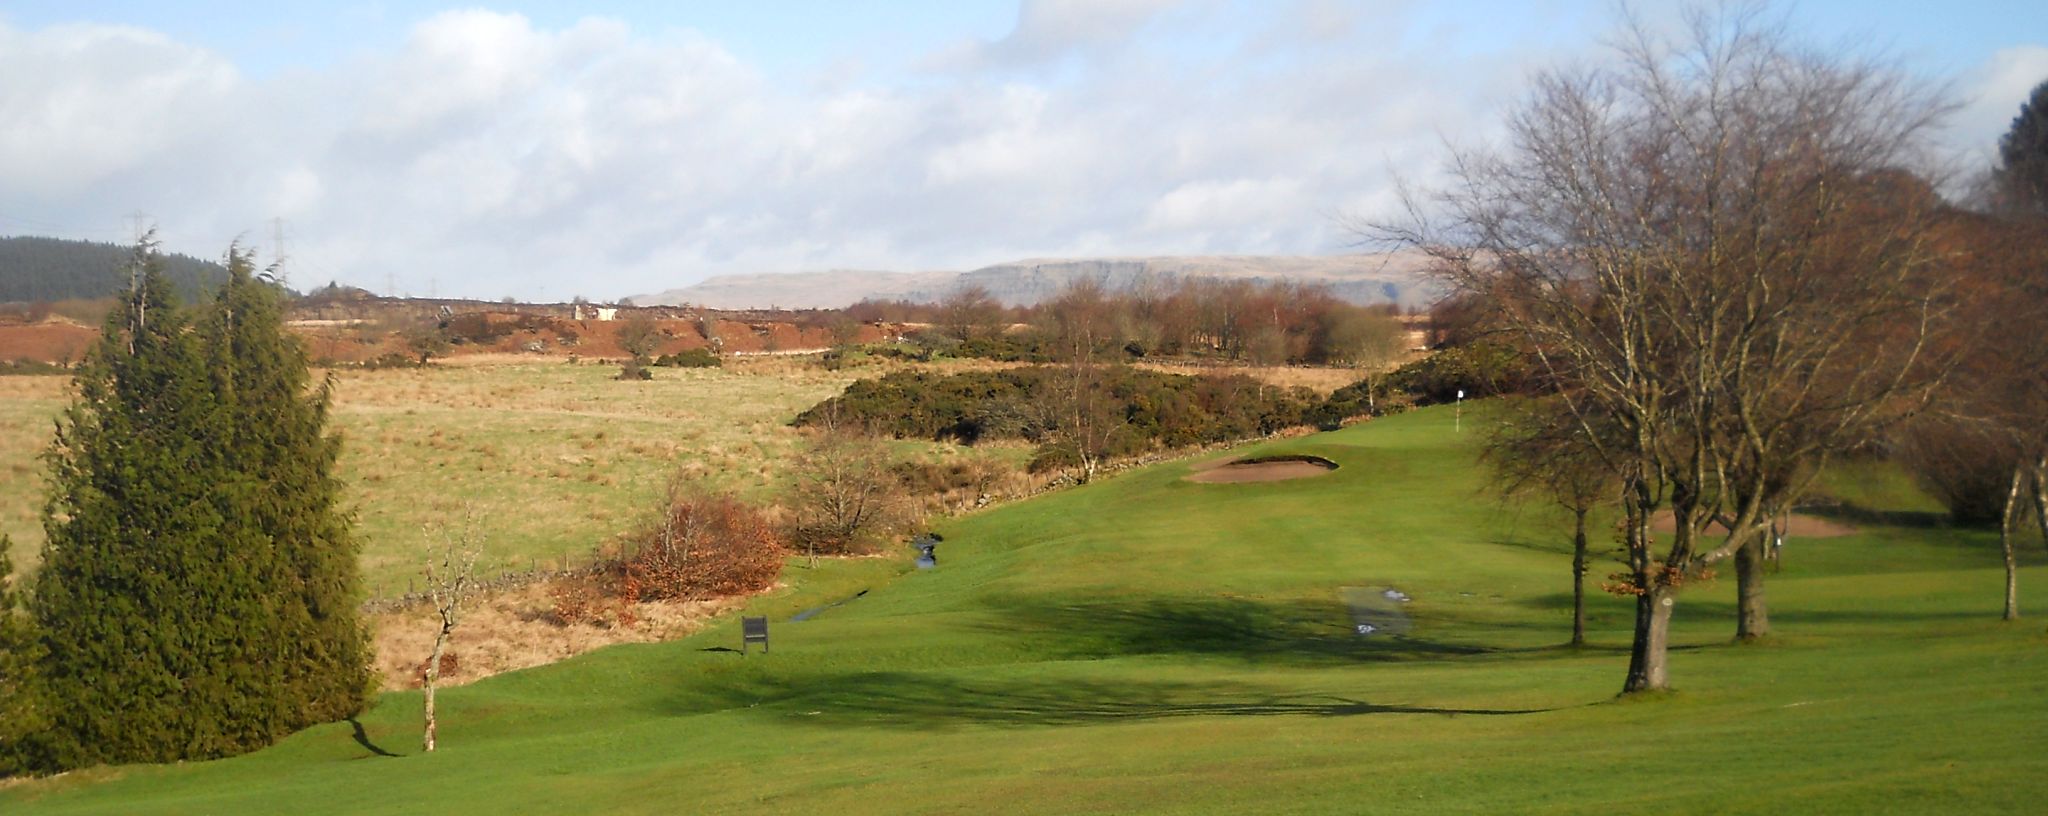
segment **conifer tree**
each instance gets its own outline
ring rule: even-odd
[[[211,392],[201,347],[176,307],[151,239],[137,245],[131,290],[109,314],[100,339],[77,369],[75,400],[61,418],[49,453],[50,491],[43,514],[47,540],[30,605],[46,652],[39,673],[50,705],[54,759],[63,768],[113,761],[156,761],[221,755],[247,746],[251,730],[237,704],[259,685],[258,668],[267,656],[245,648],[245,626],[262,626],[270,618],[225,532],[213,489],[226,475],[218,443],[225,430]]]
[[[2017,213],[2035,216],[2048,216],[2048,80],[2034,88],[1998,144],[1999,162],[1992,172],[2000,207]]]
[[[284,329],[284,309],[277,287],[255,275],[251,254],[233,247],[225,260],[230,277],[201,321],[199,333],[207,349],[214,392],[226,419],[225,460],[233,473],[220,487],[224,523],[243,541],[246,558],[262,564],[261,580],[277,616],[267,665],[275,672],[283,727],[290,730],[350,716],[360,710],[369,681],[369,646],[356,609],[359,600],[358,551],[338,501],[340,484],[332,475],[341,441],[324,433],[331,393],[326,383],[313,389],[304,348]]]
[[[11,538],[0,534],[0,778],[49,768],[42,748],[49,725],[46,711],[39,698],[34,672],[42,651],[27,615],[18,612],[22,600],[12,580]]]
[[[75,767],[103,762],[156,761],[224,756],[261,747],[294,730],[357,713],[368,687],[368,641],[356,613],[356,551],[332,474],[340,439],[325,434],[329,390],[312,389],[304,352],[285,332],[278,290],[255,276],[249,253],[230,248],[230,279],[194,325],[176,308],[151,241],[136,247],[132,289],[110,314],[100,340],[77,370],[77,399],[60,420],[49,455],[50,492],[43,517],[48,538],[31,605],[37,638],[36,700],[49,715],[42,766]]]

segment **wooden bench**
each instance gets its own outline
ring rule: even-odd
[[[747,651],[748,645],[757,642],[763,646],[764,654],[769,652],[768,631],[768,619],[764,617],[742,617],[743,640],[742,649],[743,656]]]

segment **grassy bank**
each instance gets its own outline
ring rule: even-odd
[[[1448,411],[1431,410],[1255,450],[1323,456],[1342,466],[1326,477],[1265,484],[1189,484],[1187,463],[1168,464],[960,520],[945,528],[938,571],[912,572],[904,560],[860,559],[789,572],[791,587],[754,604],[774,619],[773,654],[740,657],[734,621],[676,643],[623,646],[445,692],[441,751],[417,754],[417,694],[388,694],[360,723],[321,726],[254,755],[219,762],[97,770],[0,790],[9,813],[724,812],[1371,813],[1516,812],[2026,812],[2048,793],[2048,639],[2038,621],[1999,623],[1996,543],[1983,535],[1927,527],[1866,526],[1849,536],[1794,542],[1769,586],[1780,636],[1764,645],[1732,646],[1732,579],[1686,593],[1675,625],[1674,694],[1618,703],[1630,608],[1604,595],[1594,600],[1590,648],[1566,650],[1568,545],[1554,517],[1492,505]],[[1407,591],[1416,631],[1404,640],[1352,636],[1339,587],[1385,585]],[[799,623],[788,615],[863,590],[868,595]]]

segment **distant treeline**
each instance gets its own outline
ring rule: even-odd
[[[125,290],[130,286],[129,266],[134,252],[133,246],[40,237],[0,237],[0,302],[48,302],[109,297]],[[220,264],[172,253],[162,257],[163,275],[183,301],[191,302],[220,288],[227,279],[227,272]]]
[[[1406,348],[1404,328],[1395,320],[1395,306],[1364,307],[1344,302],[1322,284],[1185,278],[1147,281],[1128,288],[1113,288],[1087,281],[1071,284],[1053,299],[1029,308],[1005,306],[980,287],[963,288],[934,303],[869,300],[847,307],[846,315],[857,322],[928,323],[938,336],[965,344],[965,349],[942,348],[948,353],[1008,360],[1050,361],[1054,337],[1081,325],[1094,345],[1122,350],[1132,357],[1174,356],[1219,358],[1268,365],[1291,363],[1381,365],[1398,357]]]

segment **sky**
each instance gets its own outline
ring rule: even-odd
[[[1390,212],[1397,179],[1426,186],[1441,173],[1448,145],[1486,145],[1539,69],[1604,60],[1618,17],[1604,0],[1081,0],[846,2],[326,3],[0,0],[0,232],[124,242],[149,223],[169,250],[214,258],[239,239],[270,260],[280,241],[291,284],[302,289],[335,281],[386,293],[532,300],[611,299],[683,286],[712,275],[838,269],[961,270],[1024,258],[1196,254],[1335,254],[1355,250],[1341,217]],[[1941,139],[1958,166],[1983,166],[2030,88],[2048,78],[2048,2],[1810,1],[1773,7],[1807,43],[1887,55],[1927,81],[1947,83],[1961,105]],[[1653,25],[1677,19],[1672,3],[1637,4]]]

